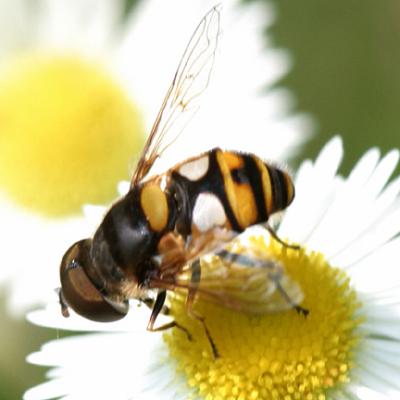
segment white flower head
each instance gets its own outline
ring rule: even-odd
[[[68,245],[80,237],[90,236],[96,227],[77,215],[83,203],[108,204],[115,195],[115,181],[127,178],[142,145],[142,133],[149,131],[189,37],[201,17],[214,4],[210,1],[154,0],[141,2],[123,28],[119,27],[123,6],[120,0],[49,1],[43,0],[34,3],[20,0],[15,2],[0,2],[1,13],[0,78],[2,85],[0,96],[0,113],[7,116],[0,123],[2,133],[0,155],[1,221],[9,221],[0,230],[3,252],[0,282],[10,282],[10,305],[13,311],[21,311],[52,296],[52,288],[58,286],[58,268],[60,257]],[[264,41],[264,29],[274,19],[271,10],[255,4],[242,5],[227,0],[223,7],[222,43],[210,93],[198,114],[187,129],[181,143],[174,150],[169,165],[185,158],[187,153],[200,151],[213,145],[250,150],[281,161],[287,160],[304,140],[310,130],[305,118],[291,113],[291,98],[284,90],[262,90],[272,85],[290,66],[285,52],[270,49]]]
[[[394,399],[400,396],[400,298],[399,294],[400,276],[396,263],[400,245],[398,236],[400,229],[400,178],[388,181],[399,159],[399,151],[393,151],[381,158],[378,150],[372,149],[363,156],[346,179],[336,173],[342,158],[342,142],[337,136],[327,144],[315,162],[306,161],[301,165],[295,180],[297,197],[284,216],[277,233],[287,241],[300,243],[300,249],[284,246],[255,230],[236,242],[236,250],[243,253],[252,249],[272,255],[284,266],[287,274],[300,285],[304,296],[301,306],[310,311],[307,316],[292,309],[255,316],[221,307],[199,300],[195,307],[205,318],[210,334],[218,349],[219,357],[214,357],[201,324],[188,316],[179,295],[171,297],[171,315],[192,333],[192,341],[178,328],[162,334],[144,332],[146,308],[133,309],[126,319],[110,325],[90,323],[73,314],[69,323],[62,318],[55,302],[45,310],[30,313],[29,319],[37,324],[56,328],[89,331],[93,333],[54,340],[27,358],[30,362],[51,367],[47,382],[25,392],[25,399],[46,399],[56,397],[68,399],[155,399],[231,399]]]

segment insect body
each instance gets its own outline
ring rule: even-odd
[[[254,155],[225,151],[217,148],[179,164],[168,171],[134,187],[110,209],[94,236],[93,240],[87,239],[71,247],[64,258],[61,271],[61,281],[63,285],[63,296],[68,304],[87,318],[104,320],[121,318],[125,312],[124,301],[130,297],[138,297],[147,289],[174,285],[174,277],[184,265],[254,224],[267,222],[269,215],[287,207],[293,199],[294,191],[290,178],[286,173],[263,162]],[[70,277],[83,272],[90,282],[106,301],[106,314],[90,309],[88,313],[80,310],[82,293],[67,295],[72,288],[78,286]],[[108,307],[122,301],[115,313]]]
[[[60,271],[61,285],[60,298],[63,314],[68,316],[68,306],[86,318],[98,321],[112,321],[122,318],[128,311],[128,299],[133,298],[146,300],[153,291],[156,295],[148,330],[158,330],[154,326],[157,316],[163,307],[167,291],[181,289],[186,291],[188,312],[203,321],[191,308],[196,295],[212,298],[229,307],[234,296],[229,296],[229,273],[223,279],[217,274],[211,279],[212,273],[200,286],[201,272],[200,257],[207,253],[219,251],[223,245],[250,226],[267,222],[270,215],[287,207],[294,198],[294,188],[288,173],[264,162],[255,155],[223,150],[216,148],[180,163],[160,175],[148,177],[148,173],[156,160],[177,137],[195,111],[198,99],[208,85],[219,35],[219,8],[213,8],[202,20],[190,40],[155,122],[133,176],[129,192],[111,207],[92,239],[81,240],[70,247],[63,258]],[[179,325],[174,321],[161,328]],[[240,301],[235,303],[235,308],[240,309]]]

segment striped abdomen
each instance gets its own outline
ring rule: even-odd
[[[181,191],[186,191],[186,197],[190,202],[191,223],[201,231],[208,230],[215,226],[223,226],[238,231],[242,231],[251,225],[266,222],[271,214],[284,209],[292,202],[294,195],[294,187],[291,179],[287,173],[273,166],[269,165],[254,155],[230,151],[223,151],[217,148],[192,159],[187,160],[173,168],[171,172],[173,179]]]

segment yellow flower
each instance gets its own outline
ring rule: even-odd
[[[24,59],[15,60],[1,76],[0,112],[2,116],[0,144],[0,186],[15,203],[34,213],[50,216],[61,217],[80,213],[83,203],[108,203],[116,196],[115,183],[128,176],[128,165],[133,155],[138,153],[142,145],[143,130],[138,112],[127,96],[101,65],[85,60],[82,56],[41,54],[37,55],[26,55]]]

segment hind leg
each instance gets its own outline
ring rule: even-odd
[[[272,237],[282,245],[285,247],[290,248],[295,250],[299,250],[300,248],[300,246],[298,245],[290,244],[281,239],[274,230],[267,222],[266,224],[262,225],[269,233]]]
[[[219,354],[216,346],[212,338],[208,328],[205,322],[205,318],[198,313],[193,309],[193,305],[196,293],[200,283],[201,275],[201,269],[200,260],[198,259],[191,264],[192,275],[191,276],[191,284],[187,294],[186,303],[186,309],[188,314],[192,317],[198,320],[203,326],[206,335],[210,344],[214,357],[214,358],[218,358]]]

